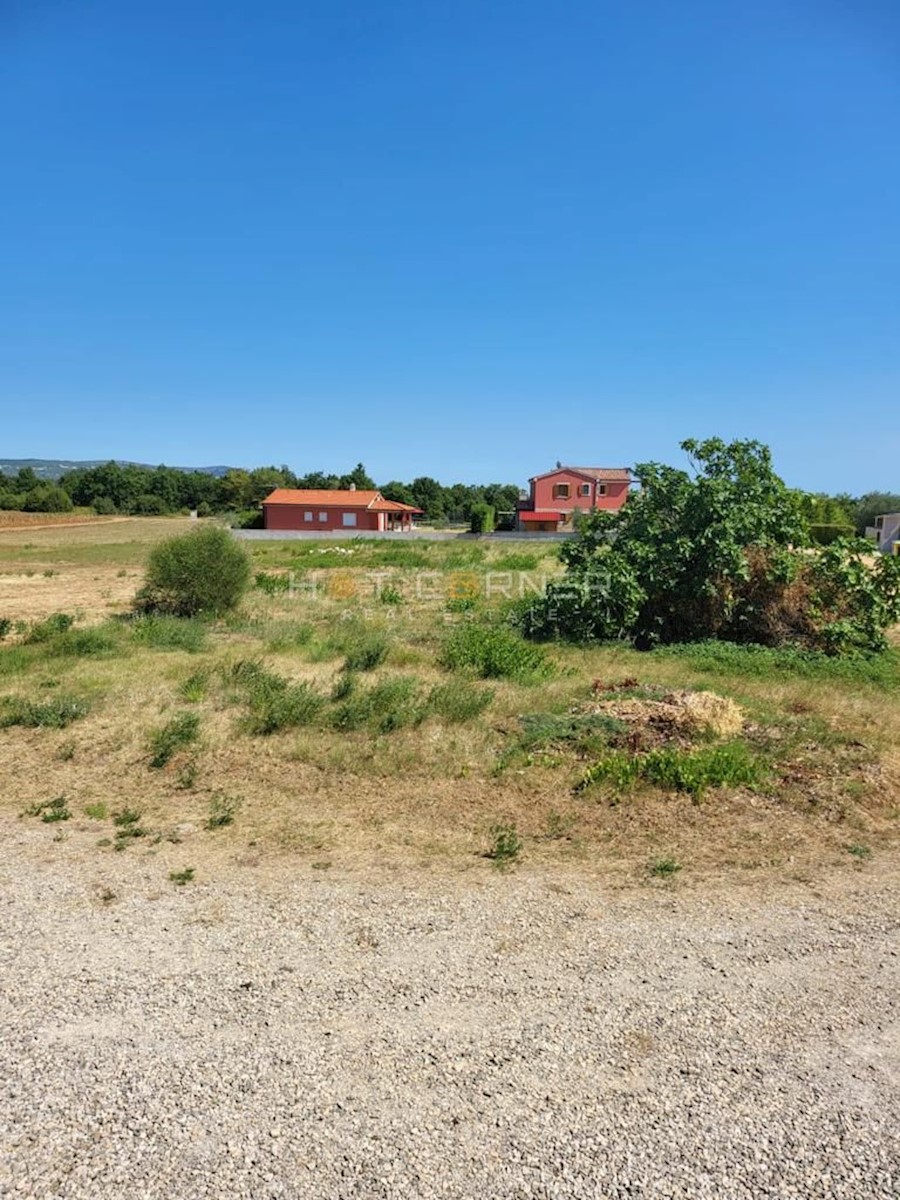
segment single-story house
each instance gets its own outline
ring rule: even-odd
[[[363,532],[410,531],[413,517],[421,514],[422,510],[409,505],[385,499],[379,491],[358,489],[353,486],[346,490],[277,488],[262,502],[265,529],[289,531],[298,530],[358,530]]]
[[[628,468],[572,467],[557,465],[555,469],[531,478],[529,496],[521,501],[517,513],[517,525],[520,530],[535,532],[550,532],[573,528],[575,514],[598,510],[617,511],[625,503],[631,484],[631,474]]]
[[[866,535],[875,541],[878,549],[882,552],[888,554],[900,554],[900,513],[878,515],[874,519],[874,525],[866,529]]]

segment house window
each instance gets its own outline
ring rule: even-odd
[[[597,493],[598,497],[607,496],[607,488],[606,484],[598,483],[597,486]]]
[[[353,512],[344,512],[342,515],[342,522],[344,527],[355,527],[357,523],[357,514]]]
[[[313,513],[310,511],[304,511],[304,522],[313,522]]]
[[[591,485],[586,483],[581,485],[580,490],[581,496],[586,497],[590,496]]]
[[[570,494],[570,488],[568,483],[561,483],[553,485],[553,499],[568,499]]]
[[[318,516],[319,522],[323,523],[327,522],[328,516],[327,512],[319,512]]]

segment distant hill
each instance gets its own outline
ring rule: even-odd
[[[20,469],[31,468],[40,479],[56,480],[69,471],[77,469],[86,469],[105,465],[109,460],[51,460],[27,459],[0,459],[0,472],[6,475],[15,475]],[[175,470],[208,474],[222,478],[232,467],[218,465],[199,467],[174,467]],[[157,464],[134,463],[126,460],[116,460],[120,466],[138,466],[153,469]]]

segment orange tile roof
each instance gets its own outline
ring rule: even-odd
[[[378,490],[356,489],[299,489],[277,488],[264,499],[263,504],[296,505],[325,508],[332,507],[372,509],[371,511],[421,513],[420,509],[394,501],[386,500]]]

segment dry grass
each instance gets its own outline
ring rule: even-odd
[[[791,677],[767,678],[703,674],[681,661],[614,648],[551,647],[556,674],[535,686],[492,680],[493,704],[477,719],[454,725],[433,717],[387,734],[368,727],[341,733],[325,721],[261,737],[242,730],[243,709],[223,681],[223,667],[240,659],[260,658],[270,670],[330,694],[344,658],[330,643],[349,617],[388,632],[389,657],[359,685],[414,675],[422,696],[449,676],[437,666],[437,650],[448,629],[472,614],[448,612],[445,593],[416,598],[413,569],[390,569],[406,599],[398,606],[379,603],[366,568],[338,568],[354,587],[275,596],[253,591],[239,619],[217,625],[200,655],[134,646],[123,631],[119,655],[107,658],[39,659],[25,672],[0,679],[0,694],[49,695],[60,687],[95,699],[89,715],[68,728],[0,730],[0,768],[9,782],[1,804],[16,814],[45,798],[64,794],[74,815],[67,832],[83,840],[85,854],[114,853],[96,842],[113,836],[111,823],[86,818],[88,805],[138,809],[149,836],[130,842],[126,854],[152,854],[155,837],[191,837],[191,861],[211,868],[219,858],[258,863],[274,856],[305,864],[452,864],[464,869],[484,870],[491,825],[513,822],[525,843],[524,860],[562,866],[589,863],[616,879],[644,877],[649,858],[671,856],[685,867],[680,877],[721,872],[788,877],[835,869],[861,869],[846,847],[861,842],[880,854],[895,846],[900,799],[900,707],[873,687]],[[591,682],[630,678],[680,695],[710,736],[733,734],[737,723],[792,741],[783,778],[759,791],[721,789],[697,804],[688,796],[641,789],[626,797],[572,792],[585,763],[570,746],[551,746],[504,759],[521,734],[520,717],[530,713],[562,714],[594,705]],[[21,541],[0,582],[0,613],[28,620],[79,608],[87,625],[126,605],[138,583],[138,565],[152,543],[183,524],[176,520],[122,521],[99,530],[45,531],[38,552],[54,562],[54,576],[28,575],[36,554]],[[148,732],[188,709],[200,714],[201,738],[160,770],[149,770]],[[241,802],[235,823],[208,833],[203,829],[218,792]],[[186,701],[178,688],[192,674],[208,679],[200,700]],[[261,567],[280,566],[281,544],[265,543],[256,556]],[[470,571],[479,580],[500,552],[492,547]],[[117,566],[123,547],[131,557],[129,568]]]

